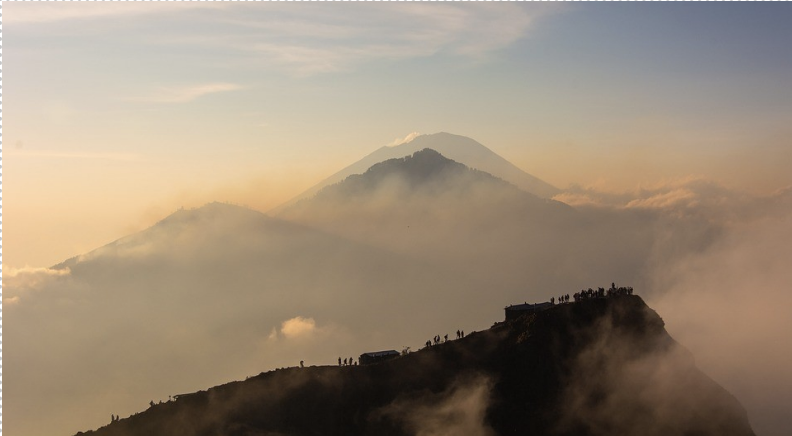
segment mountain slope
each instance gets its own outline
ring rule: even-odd
[[[490,233],[500,226],[512,227],[516,224],[522,231],[528,222],[534,230],[543,232],[580,222],[574,209],[562,203],[539,198],[485,172],[475,170],[449,159],[432,149],[423,149],[403,158],[396,158],[375,164],[364,173],[351,175],[341,182],[322,189],[313,198],[302,200],[280,212],[277,217],[317,228],[353,239],[393,248],[391,236],[402,234],[400,249],[415,254],[413,242],[423,245],[432,240],[437,248],[466,235]]]
[[[583,225],[583,217],[574,209],[560,202],[539,198],[487,173],[469,168],[445,157],[431,149],[424,149],[408,157],[392,159],[375,165],[362,174],[350,176],[340,183],[326,187],[312,198],[301,201],[277,214],[280,218],[381,248],[435,265],[446,265],[461,274],[472,276],[471,280],[493,283],[493,277],[507,281],[501,288],[515,293],[539,279],[547,281],[547,286],[554,286],[569,279],[546,274],[562,262],[573,262],[569,257],[570,246],[592,239],[583,237],[588,230]],[[588,251],[578,247],[577,252]],[[621,274],[603,277],[621,277]]]
[[[16,400],[5,404],[8,432],[21,435],[66,434],[89,422],[102,423],[109,414],[108,402],[115,403],[114,413],[135,410],[142,398],[157,398],[170,392],[193,390],[266,367],[280,366],[304,359],[311,360],[345,351],[351,343],[372,343],[385,332],[405,328],[400,307],[420,307],[413,313],[416,320],[428,318],[429,309],[420,310],[421,303],[437,304],[441,295],[432,295],[433,283],[426,278],[442,272],[400,255],[227,204],[213,203],[197,209],[178,211],[152,227],[31,276],[26,283],[4,283],[4,295],[18,298],[5,306],[5,393]],[[50,395],[55,390],[69,395]]]
[[[448,158],[472,168],[486,172],[511,183],[523,190],[542,198],[550,198],[561,191],[557,188],[521,170],[503,158],[471,138],[443,132],[439,133],[419,136],[406,143],[391,147],[382,147],[358,161],[344,168],[298,196],[286,204],[275,209],[272,213],[276,213],[302,199],[310,198],[324,188],[339,182],[354,174],[361,174],[375,164],[391,159],[404,157],[427,148],[435,150]]]
[[[637,297],[627,295],[560,305],[504,323],[496,324],[493,328],[382,363],[364,366],[291,368],[268,372],[241,382],[230,383],[153,406],[143,412],[88,433],[93,436],[179,435],[411,435],[441,431],[445,434],[482,435],[672,435],[753,436],[744,410],[730,394],[694,367],[693,358],[666,333],[661,319]]]

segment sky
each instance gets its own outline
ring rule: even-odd
[[[181,206],[194,206],[219,199],[267,211],[376,149],[414,132],[431,133],[445,131],[474,138],[527,172],[561,188],[576,185],[623,190],[689,176],[706,177],[750,192],[768,192],[792,184],[789,171],[792,106],[792,31],[787,27],[792,10],[788,4],[645,5],[613,4],[343,4],[155,3],[6,3],[3,7],[5,77],[4,103],[6,266],[49,266],[152,224]]]
[[[609,283],[614,271],[628,270],[656,293],[649,303],[665,318],[669,332],[692,350],[704,370],[746,403],[754,426],[770,435],[785,433],[792,381],[792,350],[779,345],[792,320],[781,308],[788,307],[790,236],[792,133],[792,7],[787,3],[648,4],[514,3],[409,3],[7,2],[2,4],[4,72],[4,281],[10,320],[16,307],[19,324],[53,341],[42,348],[73,358],[46,376],[65,393],[82,381],[67,376],[69,367],[104,375],[127,349],[93,327],[94,306],[79,307],[75,313],[86,333],[84,355],[98,355],[94,368],[73,354],[75,343],[61,342],[60,330],[77,328],[61,317],[52,326],[38,320],[61,311],[69,290],[84,299],[78,269],[69,274],[46,268],[148,227],[182,207],[193,208],[216,200],[267,212],[377,149],[423,133],[448,132],[473,138],[527,172],[565,191],[556,198],[579,208],[602,228],[579,255],[586,268],[566,263],[557,270],[536,266],[535,289],[547,289],[555,279],[595,286]],[[236,301],[212,299],[216,282],[195,278],[184,281],[178,269],[144,276],[133,263],[105,276],[106,265],[87,264],[96,293],[110,288],[131,297],[182,282],[203,290],[202,315],[239,321],[240,340],[230,341],[221,327],[192,338],[178,319],[163,315],[180,304],[130,308],[105,300],[91,303],[106,310],[103,321],[120,320],[119,335],[128,328],[144,339],[164,337],[157,323],[166,323],[188,353],[211,355],[210,336],[230,352],[253,353],[236,345],[259,340],[268,351],[310,331],[324,342],[323,358],[341,343],[350,348],[361,339],[348,322],[353,303],[320,316],[296,304],[270,307],[255,284],[233,277],[226,285],[250,300],[240,318]],[[183,247],[173,247],[173,265],[194,257],[233,276],[238,245],[274,262],[262,275],[276,288],[286,283],[327,297],[307,273],[291,279],[283,250],[308,264],[283,228],[252,249],[245,235],[216,237],[234,248],[205,254],[201,237],[189,234]],[[263,362],[246,354],[233,366],[200,368],[202,379],[184,372],[177,359],[156,367],[173,349],[149,347],[124,365],[178,374],[178,391],[202,389],[259,368]],[[414,272],[383,279],[373,266],[370,283],[330,262],[322,265],[333,290],[366,289],[379,279],[395,290],[432,288],[423,264],[395,256]],[[106,376],[130,389],[111,389],[97,375],[93,405],[124,403],[124,414],[139,410],[139,396],[175,393],[154,377],[141,384],[120,371]],[[25,381],[38,379],[37,367],[51,361],[17,330],[17,352],[6,367],[31,370],[6,389],[27,393],[31,405],[41,400]],[[411,340],[436,319],[396,332],[366,331],[366,344],[381,344],[384,337]],[[77,429],[95,421],[76,415],[83,407],[64,395],[59,413]],[[271,367],[305,357],[297,345],[266,362]],[[443,321],[463,314],[491,321],[476,307],[451,306]],[[161,316],[140,331],[133,309]],[[38,425],[36,414],[19,401],[9,410],[30,414],[27,425]],[[602,241],[624,229],[638,229],[613,246]],[[499,278],[517,297],[522,276]],[[362,229],[335,222],[327,226],[357,234]],[[623,264],[597,254],[606,244]],[[525,272],[517,256],[502,269]],[[472,294],[487,281],[463,280]],[[769,292],[766,299],[744,291],[754,286]],[[320,238],[330,254],[340,242]],[[647,257],[645,269],[631,268]],[[535,259],[552,258],[540,250]],[[273,313],[260,317],[262,305]]]

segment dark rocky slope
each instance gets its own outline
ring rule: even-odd
[[[88,433],[94,435],[380,435],[445,434],[480,435],[753,435],[743,408],[736,399],[695,367],[692,357],[666,333],[662,319],[637,296],[620,296],[560,305],[507,322],[497,323],[490,329],[376,364],[365,366],[291,368],[267,372],[245,380],[186,395]]]

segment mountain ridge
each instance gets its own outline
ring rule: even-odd
[[[354,174],[362,174],[373,165],[390,159],[404,157],[426,148],[434,149],[448,158],[463,164],[471,168],[487,172],[511,183],[523,190],[543,198],[549,198],[561,192],[559,189],[523,171],[489,149],[471,138],[444,132],[434,134],[420,135],[405,143],[394,146],[383,146],[354,163],[345,167],[289,201],[269,211],[276,214],[300,200],[311,197],[317,193],[323,188],[337,183]]]
[[[753,436],[744,410],[734,397],[694,367],[692,358],[665,332],[663,320],[637,296],[623,295],[556,305],[544,310],[526,313],[516,319],[495,323],[492,328],[379,363],[359,366],[324,366],[275,370],[191,394],[160,404],[151,403],[150,409],[81,435],[104,436],[228,434],[232,435],[397,435],[420,434],[428,428],[441,428],[453,434],[595,436],[607,434],[636,435],[684,435]],[[647,363],[654,365],[649,373],[633,371],[636,367],[645,367]],[[601,345],[618,345],[619,352],[605,352]],[[600,373],[593,383],[587,378],[592,369]],[[666,385],[673,381],[680,382],[672,390]]]

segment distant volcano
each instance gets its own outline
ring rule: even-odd
[[[276,213],[299,200],[313,196],[324,187],[337,183],[354,174],[361,174],[375,164],[394,158],[401,158],[427,148],[435,150],[446,157],[474,169],[484,171],[513,184],[523,190],[542,198],[550,198],[561,191],[557,188],[523,171],[475,140],[467,137],[446,133],[438,133],[418,136],[408,142],[395,146],[383,146],[360,160],[344,168],[298,196],[285,205],[275,209]]]
[[[301,200],[283,209],[277,216],[282,219],[295,222],[364,243],[422,258],[446,259],[450,256],[466,256],[470,261],[479,256],[504,256],[512,258],[524,257],[513,252],[507,254],[500,250],[505,247],[513,248],[515,244],[503,244],[502,238],[506,237],[524,247],[532,247],[544,242],[552,235],[567,235],[580,229],[580,217],[576,210],[566,204],[538,197],[486,172],[469,168],[444,156],[432,149],[422,149],[409,156],[391,159],[375,164],[361,174],[353,174],[340,182],[326,187],[310,198]]]

